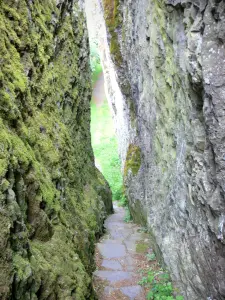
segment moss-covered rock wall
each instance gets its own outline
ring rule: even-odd
[[[30,1],[0,0],[0,299],[19,299],[24,300],[33,299],[94,299],[91,283],[91,274],[93,267],[94,242],[101,233],[104,217],[112,210],[111,195],[107,184],[102,176],[94,167],[93,156],[90,140],[90,84],[89,57],[86,25],[81,1],[65,0],[40,0]]]

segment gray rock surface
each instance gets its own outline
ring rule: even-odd
[[[156,251],[165,263],[186,299],[190,300],[209,299],[225,299],[225,225],[225,152],[224,148],[225,142],[225,69],[225,1],[206,0],[174,1],[150,0],[104,1],[96,4],[100,13],[103,6],[107,29],[107,37],[103,38],[109,43],[102,51],[109,98],[113,109],[115,122],[118,129],[121,157],[123,161],[126,191],[132,215],[136,221],[147,224],[155,240]],[[115,101],[115,77],[123,96]],[[108,68],[111,59],[115,66]],[[100,26],[104,35],[104,23]],[[109,2],[115,7],[111,11]]]

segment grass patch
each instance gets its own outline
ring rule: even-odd
[[[92,144],[96,161],[99,166],[101,171],[108,182],[112,191],[113,195],[113,200],[120,200],[122,196],[122,184],[121,163],[118,154],[117,142],[112,122],[112,119],[109,107],[107,101],[105,100],[102,106],[98,107],[92,102],[91,109],[91,128]]]
[[[92,98],[91,107],[91,129],[92,145],[96,162],[96,164],[108,182],[112,191],[113,196],[113,200],[118,200],[121,206],[127,207],[127,200],[123,192],[123,180],[121,170],[121,162],[119,158],[117,141],[113,124],[112,116],[108,104],[107,100],[105,99],[103,104],[99,106],[96,105]],[[102,72],[98,50],[98,46],[96,42],[92,40],[90,44],[90,62],[92,73],[92,83],[93,89]],[[125,219],[129,222],[131,218],[128,208],[126,210],[126,215]]]
[[[113,124],[113,122],[109,106],[106,98],[102,106],[97,106],[92,100],[91,107],[91,129],[92,145],[94,152],[96,162],[104,176],[108,182],[112,191],[113,196],[113,200],[118,200],[123,199],[122,186],[123,183],[121,171],[121,162],[119,158],[117,141]],[[101,67],[97,62],[95,58],[95,62],[91,64],[94,65],[92,76],[93,86],[98,79],[100,73]],[[96,54],[91,56],[92,57],[96,57]]]

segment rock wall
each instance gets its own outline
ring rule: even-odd
[[[102,232],[102,225],[107,212],[112,212],[111,193],[103,177],[95,167],[90,140],[90,84],[89,55],[86,26],[82,1],[65,0],[31,1],[0,0],[0,271],[0,299],[19,299],[23,300],[34,299],[95,299],[91,284],[91,274],[93,267],[94,241]]]
[[[212,299],[225,299],[225,223],[225,158],[224,154],[225,128],[224,100],[225,96],[225,47],[225,2],[218,0],[177,0],[173,1],[155,0],[103,0],[97,3],[100,13],[103,8],[107,31],[108,44],[105,48],[104,65],[108,63],[107,53],[111,53],[114,66],[112,81],[116,78],[123,96],[119,101],[112,100],[115,121],[120,131],[119,135],[120,149],[124,167],[124,185],[130,208],[134,220],[148,225],[154,239],[157,252],[171,272],[172,277],[187,300]],[[107,81],[109,94],[114,95],[110,77]],[[125,129],[121,124],[128,124]],[[121,114],[121,106],[125,113]]]

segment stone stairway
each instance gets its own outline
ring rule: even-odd
[[[114,209],[115,213],[106,220],[105,225],[107,231],[96,247],[96,259],[97,269],[94,273],[94,287],[99,299],[100,300],[118,300],[122,299],[127,300],[146,300],[146,292],[144,288],[138,284],[138,283],[142,277],[141,270],[145,270],[149,267],[146,255],[147,253],[151,253],[149,235],[143,232],[140,227],[133,223],[127,223],[124,221],[125,213],[125,209],[114,204]]]

